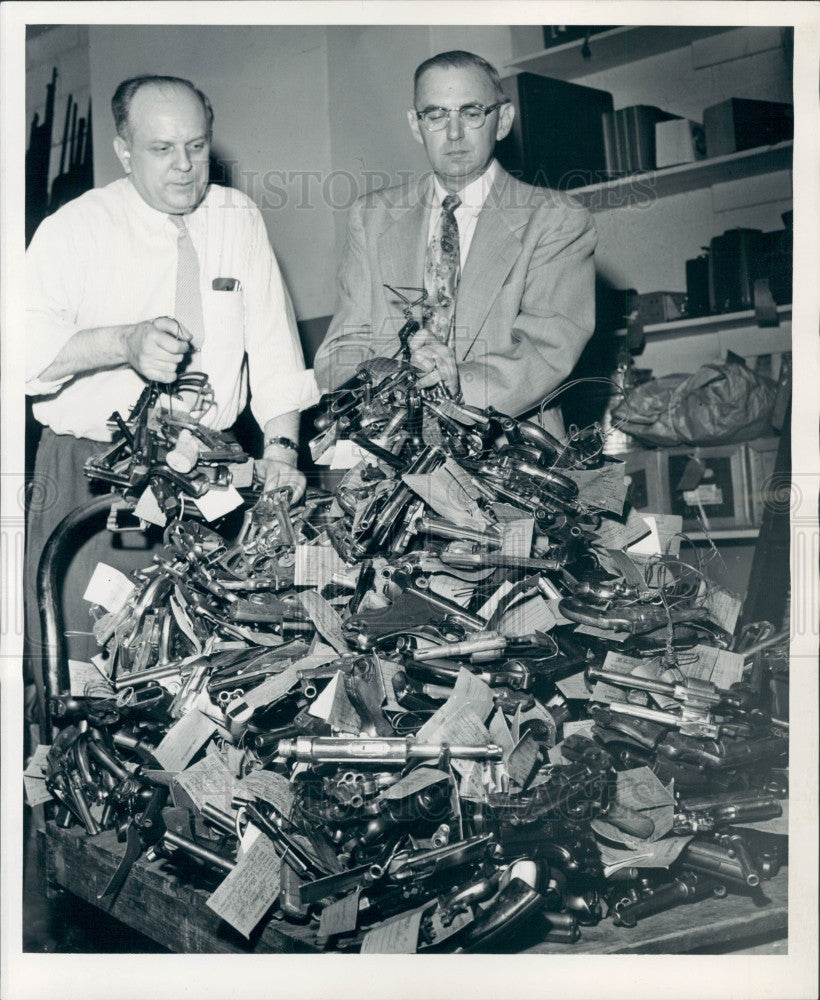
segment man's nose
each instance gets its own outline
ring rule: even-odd
[[[448,139],[453,140],[459,139],[464,133],[460,110],[451,110],[448,115],[447,130],[447,135]]]
[[[182,147],[176,151],[174,161],[175,168],[181,171],[187,171],[191,169],[192,163],[186,148]]]

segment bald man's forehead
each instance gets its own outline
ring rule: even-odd
[[[158,119],[183,116],[188,119],[201,119],[202,131],[207,131],[208,126],[207,122],[208,118],[204,104],[197,94],[182,85],[162,83],[146,83],[134,94],[129,108],[128,121],[129,128],[132,132]]]

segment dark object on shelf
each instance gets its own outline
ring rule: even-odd
[[[685,310],[686,296],[685,292],[655,291],[654,292],[644,293],[638,296],[638,308],[641,321],[646,325],[668,322],[683,318]]]
[[[58,71],[54,66],[51,81],[46,87],[46,102],[44,118],[40,123],[39,114],[35,113],[31,124],[29,146],[26,152],[25,174],[26,245],[27,246],[41,221],[48,213],[48,180],[54,118],[56,86]]]
[[[788,404],[771,475],[766,478],[762,491],[762,518],[760,535],[755,550],[749,578],[749,586],[740,621],[741,626],[756,621],[754,617],[764,611],[768,620],[776,624],[789,621],[791,526],[791,517],[793,506],[791,444],[791,406]],[[773,710],[778,718],[788,717],[788,699],[780,697],[788,692],[781,684],[775,686]],[[788,671],[788,659],[782,664]]]
[[[725,362],[704,365],[693,375],[674,374],[661,377],[634,388],[625,402],[618,405],[613,413],[613,421],[624,421],[619,425],[623,431],[650,445],[709,445],[747,440],[770,433],[776,386],[770,378],[756,374],[736,359]]]
[[[755,283],[764,279],[767,283],[775,305],[786,305],[792,303],[793,232],[788,224],[785,229],[766,232],[750,229],[732,229],[712,239],[709,248],[704,248],[701,256],[686,261],[687,300],[686,313],[688,318],[756,309]],[[784,213],[784,222],[790,222],[787,216],[791,213]]]
[[[601,117],[604,112],[613,109],[612,95],[607,92],[536,74],[522,73],[501,81],[505,94],[513,104],[516,114],[511,132],[497,147],[498,160],[506,170],[530,184],[566,190],[599,182],[606,177],[606,162]]]
[[[608,170],[614,176],[657,169],[655,127],[657,123],[679,117],[654,106],[646,105],[636,105],[614,111],[607,111],[601,116]]]
[[[550,25],[543,26],[544,40],[544,45],[546,49],[552,48],[572,42],[582,40],[586,40],[593,36],[613,29],[619,25]]]
[[[596,333],[610,333],[614,331],[624,329],[628,324],[630,316],[636,311],[639,297],[635,289],[625,289],[615,288],[599,280],[596,284]]]
[[[788,228],[761,234],[760,246],[759,276],[765,276],[768,280],[773,299],[779,305],[792,303],[793,239],[793,231]]]
[[[754,282],[759,277],[764,277],[761,266],[763,234],[760,230],[737,228],[711,239],[709,259],[709,293],[710,309],[712,313],[730,313],[752,309],[754,305]]]
[[[737,98],[732,98],[704,109],[704,125],[708,157],[716,157],[793,139],[794,135],[794,111],[793,104]]]
[[[686,277],[687,295],[686,314],[688,318],[694,318],[709,315],[710,311],[709,288],[709,260],[708,249],[704,248],[700,256],[686,261]]]

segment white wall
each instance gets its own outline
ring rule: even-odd
[[[406,119],[406,109],[412,105],[412,77],[416,66],[429,56],[429,30],[424,26],[336,26],[328,28],[328,78],[332,83],[330,97],[330,135],[334,169],[350,176],[359,193],[401,182],[402,174],[425,170],[426,162],[422,147],[413,140]],[[338,260],[342,251],[347,211],[340,206],[335,216],[335,243]]]
[[[412,104],[412,82],[415,68],[428,57],[453,49],[468,49],[489,60],[503,73],[503,66],[511,58],[510,29],[505,26],[380,26],[333,26],[327,28],[331,152],[334,169],[356,178],[353,187],[361,193],[392,183],[399,183],[409,175],[429,170],[422,146],[412,140],[405,113]],[[343,248],[347,210],[340,207],[335,214],[337,261]],[[337,190],[343,191],[341,178]]]
[[[111,145],[114,127],[109,108],[111,95],[122,78],[143,73],[164,73],[190,78],[209,95],[215,110],[215,153],[221,160],[235,163],[233,182],[259,204],[300,319],[330,312],[335,261],[333,211],[322,196],[321,181],[331,170],[328,104],[327,58],[324,26],[94,26],[89,29],[91,76],[94,99],[95,182],[99,187],[122,174]]]

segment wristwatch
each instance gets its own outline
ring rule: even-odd
[[[264,440],[264,446],[266,450],[270,446],[277,446],[298,452],[298,444],[289,438],[284,436],[280,436]]]

